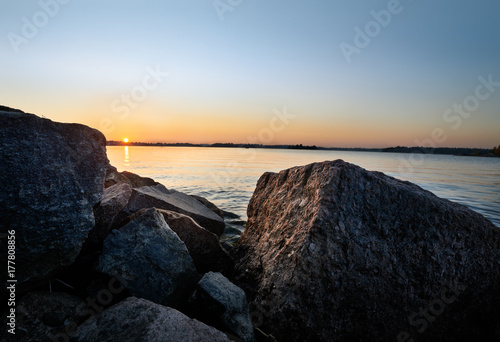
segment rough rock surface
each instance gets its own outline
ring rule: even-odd
[[[163,305],[177,306],[187,297],[196,284],[197,279],[197,272],[192,260],[184,244],[174,232],[169,228],[161,214],[156,209],[151,208],[118,230],[113,230],[104,241],[102,253],[97,266],[97,270],[112,277],[117,273],[121,274],[120,282],[132,295],[150,300]]]
[[[207,199],[201,196],[193,195],[189,195],[204,205],[211,210],[220,217],[223,218],[224,218],[224,211],[219,208],[213,203],[211,202]]]
[[[378,172],[369,172],[357,166],[338,160],[293,168],[277,173],[266,173],[260,178],[248,208],[248,223],[236,251],[237,263],[236,283],[245,289],[250,298],[254,324],[271,333],[280,341],[369,341],[386,340],[411,341],[438,340],[443,341],[464,340],[488,340],[493,333],[494,310],[497,305],[500,274],[500,230],[481,215],[463,206],[438,197],[409,182],[401,181]]]
[[[155,186],[145,186],[133,189],[132,195],[128,204],[125,208],[122,214],[124,218],[141,209],[154,207],[155,208],[174,211],[188,216],[192,218],[204,228],[214,233],[219,237],[223,232],[225,227],[223,219],[217,215],[205,206],[193,198],[186,194],[174,190],[170,190],[160,184]]]
[[[77,310],[85,307],[85,302],[78,297],[64,293],[33,292],[27,294],[17,302],[16,309],[16,335],[8,334],[5,328],[0,332],[0,340],[5,341],[15,340],[16,342],[41,341],[48,341],[53,340],[58,341],[58,338],[65,341],[68,336],[66,330],[71,323],[74,327],[85,318],[78,314],[85,310]],[[2,327],[7,327],[4,323]]]
[[[195,316],[208,323],[215,326],[220,326],[239,337],[245,342],[255,342],[255,338],[246,296],[243,290],[232,283],[220,273],[209,272],[202,277],[190,301],[192,307],[194,308]]]
[[[121,173],[117,171],[116,167],[109,165],[106,171],[106,175],[105,186],[106,188],[117,184],[123,184],[123,183],[127,184],[132,188],[140,187],[145,186],[152,186],[160,184],[152,179],[147,177],[142,177],[136,174],[126,171],[121,172]]]
[[[234,266],[232,261],[229,255],[222,247],[217,236],[213,233],[205,229],[196,223],[191,217],[171,211],[159,209],[169,227],[176,233],[186,246],[190,254],[199,273],[205,273],[210,271],[221,272],[228,274],[232,274]]]
[[[95,222],[95,226],[89,233],[88,238],[82,248],[82,253],[87,253],[92,251],[101,250],[103,242],[111,230],[115,217],[125,208],[132,193],[132,188],[126,183],[120,183],[104,189],[104,190],[101,202],[94,208]]]
[[[105,138],[100,132],[83,125],[58,123],[29,114],[0,111],[0,204],[0,232],[4,234],[9,230],[16,230],[16,265],[18,285],[22,289],[28,289],[49,278],[74,261],[94,224],[93,206],[99,202],[102,194],[106,167],[108,163],[106,155]],[[1,253],[5,256],[6,249],[1,248]]]
[[[83,342],[105,341],[110,342],[122,342],[126,341],[143,342],[188,341],[193,342],[230,342],[225,334],[196,320],[191,319],[175,309],[159,305],[143,299],[131,297],[83,323],[77,330],[76,335],[72,341]]]

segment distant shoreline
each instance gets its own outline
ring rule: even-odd
[[[427,147],[402,147],[402,146],[383,148],[353,148],[331,147],[323,147],[314,145],[310,146],[306,145],[274,145],[252,144],[219,143],[209,144],[175,143],[151,143],[137,142],[107,141],[107,146],[136,146],[159,147],[204,147],[227,148],[248,148],[296,150],[316,150],[339,151],[369,152],[405,153],[409,154],[413,153],[424,154],[447,155],[485,157],[500,157],[499,155],[494,154],[491,149],[475,148],[464,148],[442,147],[433,148]]]

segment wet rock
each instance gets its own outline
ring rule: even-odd
[[[438,197],[409,182],[401,181],[378,172],[369,172],[357,166],[338,160],[293,168],[277,173],[266,173],[260,178],[248,208],[248,223],[236,250],[237,266],[236,283],[243,287],[249,296],[254,324],[275,336],[278,341],[337,341],[438,340],[442,341],[465,340],[488,340],[493,334],[500,279],[500,230],[481,215],[463,206]]]
[[[204,228],[214,233],[219,236],[224,232],[224,222],[222,218],[218,216],[204,205],[188,195],[174,190],[170,190],[160,184],[155,186],[146,186],[133,189],[132,195],[128,204],[121,215],[123,219],[128,216],[141,209],[148,208],[155,208],[175,211],[193,218],[196,222]]]
[[[255,342],[255,338],[247,301],[246,296],[243,290],[232,283],[220,273],[209,272],[202,277],[190,301],[192,307],[196,317],[212,325],[220,327],[234,334],[240,338],[245,342]]]
[[[135,341],[154,342],[177,341],[204,342],[208,341],[215,342],[227,342],[231,341],[223,333],[196,320],[191,319],[175,309],[159,305],[143,299],[131,297],[116,305],[87,321],[79,327],[72,341],[77,342],[86,342],[103,341],[112,342]]]
[[[159,209],[169,227],[176,233],[186,246],[193,260],[198,272],[203,274],[210,271],[221,272],[228,274],[232,274],[234,266],[232,261],[228,254],[222,247],[217,236],[213,233],[205,229],[198,224],[190,217],[182,214],[167,210]]]
[[[0,111],[0,183],[2,187],[0,194],[0,233],[5,234],[10,230],[15,230],[16,242],[16,275],[19,291],[29,290],[56,274],[73,262],[79,253],[83,243],[94,224],[93,207],[100,201],[103,190],[105,171],[108,161],[106,155],[105,138],[100,132],[83,125],[58,123],[32,115],[11,111]],[[6,249],[1,249],[4,261]]]
[[[118,230],[113,230],[104,241],[102,253],[96,270],[113,277],[117,271],[121,274],[120,283],[134,296],[144,298],[163,305],[178,306],[189,294],[196,284],[197,278],[197,272],[192,260],[184,244],[179,238],[168,226],[163,217],[156,209],[153,208],[145,211],[139,216]]]

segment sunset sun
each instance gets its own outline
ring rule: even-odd
[[[124,143],[128,143],[129,141],[129,139],[128,138],[124,138],[123,141]]]

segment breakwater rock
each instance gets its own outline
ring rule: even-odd
[[[0,193],[0,232],[6,234],[9,229],[15,231],[16,241],[16,278],[20,289],[29,289],[46,280],[69,265],[76,259],[89,232],[94,227],[94,217],[93,208],[101,199],[106,168],[108,164],[106,153],[106,142],[103,134],[96,130],[83,125],[58,123],[29,114],[13,111],[0,111],[0,182],[2,186]],[[2,254],[7,252],[2,247]]]
[[[494,332],[500,275],[500,231],[491,222],[466,207],[437,197],[415,185],[338,160],[293,168],[277,173],[266,173],[260,179],[248,207],[248,224],[236,248],[237,270],[236,283],[245,289],[251,302],[254,324],[271,333],[280,341],[422,341],[431,340],[448,341],[491,337]]]

